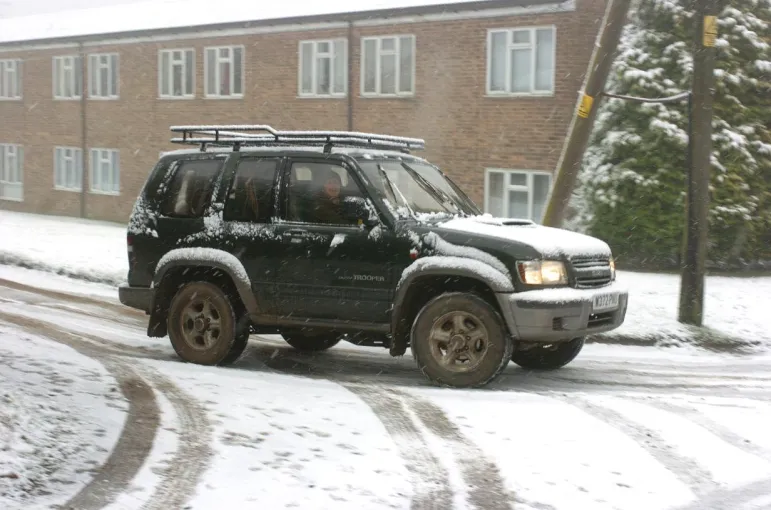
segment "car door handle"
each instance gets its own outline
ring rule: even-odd
[[[303,240],[308,238],[310,234],[308,231],[300,229],[290,229],[283,233],[284,238],[293,242],[300,242]]]
[[[292,237],[307,237],[309,234],[309,232],[305,230],[299,229],[292,229],[285,231],[283,235],[285,236]]]

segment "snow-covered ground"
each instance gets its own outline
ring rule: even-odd
[[[115,382],[101,364],[58,343],[0,324],[0,508],[35,508],[64,503],[68,493],[76,494],[93,476],[93,471],[103,464],[121,433],[127,406]]]
[[[771,349],[771,330],[769,326],[768,311],[771,307],[771,277],[708,277],[706,286],[705,321],[706,328],[701,330],[685,327],[676,320],[679,295],[679,279],[678,275],[629,272],[619,272],[619,280],[628,285],[631,294],[629,309],[625,324],[617,330],[603,336],[605,341],[647,342],[659,345],[680,345],[698,343],[716,347],[746,346],[762,349]],[[18,265],[107,284],[101,289],[110,292],[106,285],[116,285],[125,280],[127,271],[126,226],[102,222],[0,211],[0,264]],[[32,273],[28,273],[37,285],[41,281]],[[0,279],[4,271],[0,266]]]
[[[47,271],[90,281],[117,285],[125,280],[128,267],[126,247],[126,228],[112,223],[53,216],[36,215],[4,211],[0,211],[0,264],[14,265]]]
[[[0,507],[4,510],[67,508],[142,510],[233,508],[396,509],[489,510],[767,510],[771,488],[771,441],[766,431],[771,420],[771,356],[766,352],[741,357],[699,350],[592,344],[568,368],[548,373],[529,372],[510,365],[488,391],[445,390],[429,386],[409,356],[392,359],[386,351],[343,344],[317,355],[295,353],[280,337],[253,337],[243,357],[229,369],[180,363],[167,339],[146,338],[146,316],[119,305],[114,285],[125,277],[124,227],[0,212],[0,256],[36,269],[0,265]],[[633,294],[626,326],[617,334],[629,337],[688,339],[689,332],[676,323],[677,280],[674,276],[622,273]],[[709,278],[708,314],[711,326],[771,343],[758,317],[767,311],[770,279]],[[73,237],[87,240],[80,249],[61,249]],[[100,283],[77,280],[40,269],[89,278]]]
[[[191,510],[265,508],[366,509],[661,510],[760,510],[771,491],[771,444],[766,425],[771,422],[771,355],[737,358],[726,354],[612,345],[590,344],[571,366],[553,373],[528,372],[511,365],[490,391],[450,390],[429,387],[408,356],[392,359],[384,350],[359,348],[344,343],[321,355],[296,354],[278,337],[253,337],[243,357],[231,368],[203,367],[179,362],[167,340],[145,338],[143,322],[124,315],[96,284],[75,282],[76,299],[70,301],[61,289],[38,289],[0,282],[0,508],[12,510],[64,507],[118,510],[183,508]],[[30,270],[6,268],[0,280],[18,281],[30,277]]]

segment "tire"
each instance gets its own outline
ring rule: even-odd
[[[539,346],[526,350],[513,352],[512,361],[521,367],[526,369],[541,370],[553,370],[561,368],[573,361],[584,347],[585,337],[579,337],[567,342],[555,344],[547,344],[544,346]]]
[[[241,333],[236,336],[236,339],[229,353],[219,364],[221,366],[225,366],[230,365],[238,361],[246,348],[251,333],[248,331]]]
[[[184,361],[202,365],[214,365],[223,366],[235,362],[243,352],[248,342],[249,330],[239,331],[237,315],[231,300],[218,286],[207,282],[193,282],[185,285],[177,292],[170,304],[168,319],[168,332],[171,343],[175,351]]]
[[[429,301],[417,315],[411,330],[411,348],[418,367],[429,380],[440,386],[463,388],[484,386],[496,379],[507,365],[512,356],[514,345],[496,308],[478,295],[467,293],[445,293]]]
[[[336,345],[340,342],[341,336],[336,334],[330,333],[312,334],[298,333],[282,333],[282,336],[286,342],[296,350],[302,352],[319,352],[327,350]]]

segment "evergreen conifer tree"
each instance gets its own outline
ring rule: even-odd
[[[608,241],[623,262],[639,266],[674,266],[678,261],[683,239],[688,132],[687,103],[652,104],[604,99],[583,163],[575,202],[579,213],[572,226]],[[722,0],[716,56],[711,193],[709,259],[712,264],[737,266],[760,261],[771,261],[771,0]],[[691,88],[694,19],[689,8],[691,0],[640,0],[633,7],[606,90],[613,93],[651,98],[671,96]]]

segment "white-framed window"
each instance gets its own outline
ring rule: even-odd
[[[414,35],[370,37],[362,38],[361,93],[365,96],[389,96],[412,95],[415,91],[415,56],[416,40]]]
[[[107,53],[103,54],[93,54],[89,55],[89,96],[92,98],[107,99],[116,99],[119,95],[119,58],[117,53]]]
[[[211,98],[243,98],[244,78],[243,65],[244,46],[228,46],[226,47],[206,47],[205,52],[205,96]]]
[[[82,59],[79,55],[73,55],[69,56],[58,56],[53,58],[53,94],[55,99],[80,99],[82,94],[83,86]]]
[[[15,201],[23,201],[23,149],[20,145],[10,144],[0,144],[0,199]]]
[[[19,59],[4,59],[0,61],[0,100],[17,100],[22,98],[22,61]]]
[[[491,95],[526,95],[549,94],[554,92],[556,33],[554,26],[547,27],[533,27],[501,30],[497,29],[488,31],[487,58],[487,93]]]
[[[170,50],[159,50],[159,96],[162,98],[192,98],[195,94],[195,53],[194,49],[168,49]]]
[[[484,202],[485,212],[489,213],[496,217],[507,218],[524,218],[540,223],[543,217],[552,185],[552,176],[550,172],[497,169],[487,169],[485,173],[485,193]]]
[[[120,162],[119,151],[112,149],[91,149],[90,154],[90,184],[91,192],[105,194],[120,194]]]
[[[73,147],[54,147],[54,188],[59,190],[74,191],[82,191],[83,166],[82,149]]]
[[[347,66],[347,39],[326,40],[301,41],[299,52],[299,96],[319,97],[346,96],[348,73]]]

